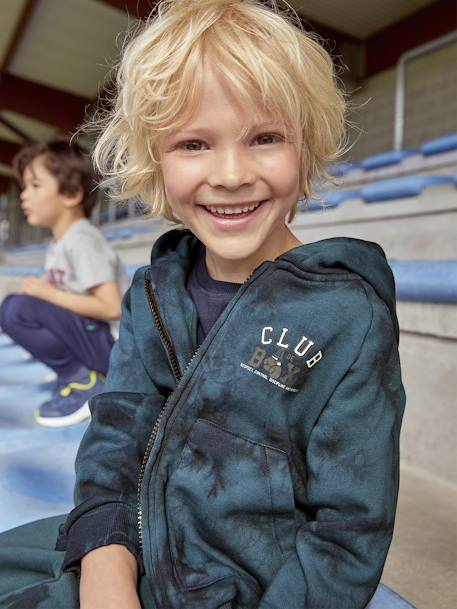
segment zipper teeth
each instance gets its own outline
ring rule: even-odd
[[[168,402],[168,399],[158,417],[150,434],[140,470],[137,489],[137,516],[138,532],[140,552],[142,555],[143,551],[142,521],[141,494],[142,484],[147,461],[155,441],[159,428],[161,418]]]
[[[146,277],[146,291],[148,300],[153,317],[159,331],[160,336],[167,349],[175,377],[178,383],[182,376],[176,353],[169,337],[166,331],[162,320],[158,311],[156,302],[154,297],[150,278]]]
[[[160,427],[160,424],[169,401],[173,392],[172,392],[162,408],[150,434],[140,469],[137,490],[137,514],[138,534],[140,554],[143,553],[142,519],[141,496],[142,486],[146,465],[151,452]],[[178,383],[182,376],[182,374],[180,370],[176,353],[170,340],[158,311],[156,303],[153,295],[151,282],[149,278],[146,278],[146,292],[152,315],[158,329],[161,338],[167,349],[174,374]]]
[[[140,470],[137,489],[137,514],[138,534],[140,554],[144,553],[143,552],[142,519],[141,496],[141,491],[146,465],[150,454],[154,445],[155,440],[159,431],[162,418],[173,393],[172,391],[161,410],[149,437],[146,449],[143,458]],[[182,378],[182,374],[179,365],[176,353],[169,337],[166,331],[162,320],[158,311],[157,305],[154,297],[150,278],[146,276],[145,285],[147,297],[152,315],[157,327],[162,340],[166,347],[169,355],[170,360],[177,382]],[[199,347],[193,355],[187,364],[184,373],[188,370],[199,351]],[[253,271],[242,284],[248,283],[254,274]]]

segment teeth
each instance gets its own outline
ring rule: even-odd
[[[216,207],[204,206],[208,211],[212,213],[216,213],[222,215],[234,215],[249,212],[247,211],[252,211],[257,208],[260,204],[260,202],[249,205],[250,206],[240,206],[220,207]]]

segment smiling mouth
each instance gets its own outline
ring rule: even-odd
[[[251,213],[257,209],[264,201],[260,201],[256,203],[246,204],[232,205],[222,206],[224,205],[215,206],[204,206],[207,211],[216,216],[225,218],[229,217],[234,219],[242,217]]]

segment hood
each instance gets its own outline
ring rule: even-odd
[[[373,288],[377,295],[386,305],[390,313],[398,342],[399,336],[399,330],[396,312],[396,302],[394,277],[383,250],[379,245],[373,242],[350,238],[343,237],[327,239],[303,245],[283,254],[280,258],[291,262],[305,271],[320,274],[340,274],[349,273],[358,275]]]
[[[399,339],[399,330],[395,307],[396,302],[394,277],[383,250],[379,245],[373,242],[343,237],[337,237],[301,245],[281,255],[278,259],[288,261],[304,271],[319,274],[356,274],[371,286],[378,296],[387,306],[391,316],[397,340]],[[173,261],[177,262],[182,272],[187,273],[198,248],[198,240],[190,231],[174,229],[161,236],[153,246],[151,258],[153,264],[166,264],[168,271],[172,273]]]

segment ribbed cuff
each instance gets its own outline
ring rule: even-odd
[[[135,509],[122,503],[109,503],[97,507],[83,514],[71,524],[71,514],[69,520],[60,533],[56,545],[56,550],[66,551],[63,563],[63,571],[77,569],[82,558],[89,552],[97,548],[113,544],[123,545],[137,558],[141,567]]]

